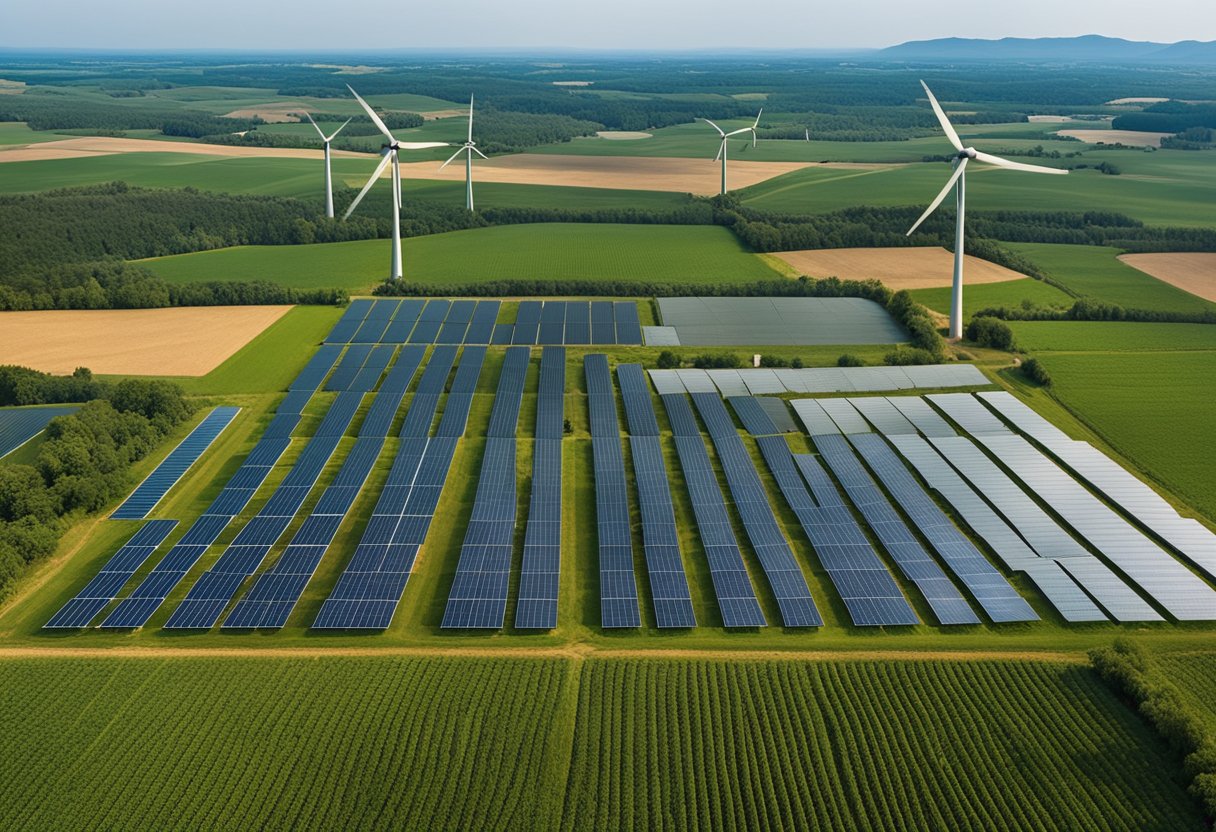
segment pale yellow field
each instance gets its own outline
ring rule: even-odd
[[[475,182],[485,182],[678,192],[710,196],[719,192],[720,166],[711,160],[647,157],[604,157],[533,154],[516,154],[475,162],[473,176]],[[731,161],[728,168],[728,186],[732,189],[740,189],[798,169],[814,166],[815,163]],[[402,175],[407,179],[462,181],[465,175],[463,166],[452,165],[440,172],[437,162],[416,162],[402,165]],[[842,163],[831,167],[852,167]]]
[[[1119,260],[1156,278],[1209,301],[1216,301],[1216,253],[1187,252],[1183,253],[1141,253],[1120,255]]]
[[[818,278],[834,276],[843,279],[857,280],[876,279],[895,290],[943,287],[951,285],[953,272],[953,254],[940,247],[911,247],[907,248],[871,248],[829,249],[777,252],[772,255],[786,262],[800,274]],[[964,261],[964,280],[969,285],[1024,279],[1025,275],[996,264],[967,255]]]
[[[138,152],[175,153],[232,157],[321,158],[321,149],[249,147],[142,139],[106,137],[80,137],[29,145],[19,145],[0,150],[0,162],[18,162]],[[375,155],[338,150],[333,150],[333,157],[376,159]]]
[[[92,310],[0,312],[0,364],[15,364],[62,375],[83,366],[98,374],[200,376],[212,370],[291,309],[285,306],[193,307],[134,310]]]
[[[1161,139],[1171,135],[1166,133],[1103,129],[1072,129],[1056,131],[1058,135],[1075,138],[1088,143],[1103,143],[1110,144],[1119,143],[1131,146],[1137,146],[1160,147]]]

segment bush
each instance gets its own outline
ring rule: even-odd
[[[982,317],[978,316],[972,318],[965,329],[965,336],[967,340],[980,346],[1009,351],[1013,351],[1016,347],[1013,331],[1004,321],[994,317]]]
[[[939,363],[939,357],[923,349],[916,347],[901,347],[894,351],[886,354],[883,359],[885,364],[891,366],[903,366],[933,364]]]
[[[669,350],[662,350],[658,356],[656,362],[656,366],[661,369],[671,369],[680,367],[682,362],[676,354]]]
[[[693,362],[694,367],[702,369],[727,369],[738,368],[742,366],[742,362],[736,354],[730,353],[712,354],[706,353],[694,357]]]
[[[837,360],[837,367],[858,367],[865,366],[865,362],[860,358],[852,354],[841,354]]]
[[[1052,379],[1046,367],[1036,358],[1032,358],[1023,362],[1020,367],[1022,374],[1031,381],[1043,387],[1050,387],[1052,384]]]

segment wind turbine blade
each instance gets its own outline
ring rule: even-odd
[[[353,89],[350,85],[346,85],[372,121],[382,133],[386,137],[394,143],[396,140],[382,120],[368,104]]]
[[[488,160],[488,156],[487,156],[481,151],[475,147],[470,146],[470,150],[476,153],[484,159]]]
[[[753,129],[757,128],[761,116],[764,108],[761,108],[757,116],[753,125]]]
[[[964,148],[960,138],[948,120],[944,111],[931,91],[922,79],[921,83],[928,97],[929,101],[944,132],[949,140],[956,150],[962,151]]]
[[[443,170],[446,166],[456,159],[457,159],[459,155],[467,149],[469,149],[465,147],[461,147],[450,157],[440,166],[439,171]]]
[[[348,208],[342,219],[347,219],[352,213],[375,182],[379,179],[391,160],[391,154],[386,153],[363,188]]]
[[[725,134],[724,133],[725,137],[730,137],[741,134],[750,132],[754,132],[753,127],[747,126],[749,127],[743,127]]]
[[[305,114],[309,121],[320,136],[325,142],[329,141],[319,127],[315,121],[312,117],[311,114],[306,111],[305,110]]]
[[[404,150],[416,150],[443,147],[448,147],[451,143],[441,142],[398,142],[398,148]]]
[[[721,142],[720,141],[720,146],[717,154],[714,159],[715,162],[719,161],[725,148],[726,144],[726,139],[724,136]]]
[[[349,124],[352,119],[349,119],[341,125],[333,134],[326,138],[326,142],[330,142]]]
[[[1010,161],[1003,158],[980,152],[976,152],[976,160],[999,167],[1029,172],[1051,174],[1067,174],[1069,170]]]
[[[926,210],[908,231],[906,236],[910,236],[936,209],[943,201],[957,181],[964,173],[968,160],[967,158],[963,158],[959,163],[956,169],[943,188]]]
[[[708,119],[703,118],[698,119],[712,126],[721,136],[725,136],[726,134],[717,124]]]
[[[473,126],[473,108],[474,98],[472,93],[470,99],[469,117],[468,126],[468,137],[467,141],[472,142]]]

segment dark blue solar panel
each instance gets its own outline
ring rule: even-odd
[[[517,598],[515,626],[520,629],[554,629],[557,625],[557,600],[559,584],[562,520],[562,439],[564,432],[564,402],[566,351],[561,347],[546,347],[542,352],[537,397],[538,401],[533,455],[530,503],[525,535],[520,585]]]
[[[387,629],[406,586],[416,555],[427,535],[461,434],[467,422],[468,413],[486,352],[484,347],[465,347],[435,437],[426,438],[456,350],[446,345],[434,349],[411,403],[401,432],[402,439],[385,487],[354,554],[312,625],[318,629]]]
[[[601,354],[590,354],[584,360],[590,414],[597,513],[601,604],[601,623],[604,628],[639,627],[641,623],[633,565],[632,535],[624,463],[616,408],[607,358]]]
[[[512,343],[514,332],[514,324],[505,323],[495,324],[491,342],[494,345],[508,345]]]
[[[616,340],[613,306],[612,301],[592,301],[591,306],[591,344],[602,345],[614,344]]]
[[[341,353],[343,348],[339,345],[327,344],[320,347],[289,387],[291,391],[304,391],[313,392],[319,388],[326,375],[330,372]]]
[[[762,483],[722,401],[716,393],[693,393],[692,397],[709,432],[745,529],[777,600],[785,627],[822,626],[822,619],[814,603],[804,577],[775,518]]]
[[[451,306],[451,301],[442,299],[432,299],[427,304],[420,316],[420,321],[436,322],[441,323],[446,319]]]
[[[344,344],[349,342],[355,334],[373,305],[373,301],[369,299],[358,299],[351,302],[337,323],[325,339],[326,343],[337,344]]]
[[[36,407],[4,408],[0,409],[0,458],[20,447],[43,431],[52,419],[75,412],[79,407],[74,405],[62,407]]]
[[[112,515],[110,519],[143,519],[181,478],[236,416],[240,407],[216,407],[203,419],[179,445],[175,447],[157,467],[134,491]]]
[[[735,536],[725,501],[687,398],[683,395],[666,394],[661,396],[670,422],[678,428],[674,439],[708,563],[724,627],[761,627],[767,624],[755,594]]]
[[[385,335],[390,322],[400,303],[398,300],[377,300],[367,315],[364,321],[352,339],[352,343],[379,343]]]
[[[463,343],[476,305],[476,301],[470,300],[457,300],[452,303],[444,324],[436,338],[436,343],[458,344]]]
[[[491,343],[501,302],[497,300],[483,300],[478,303],[465,336],[465,343],[487,345]]]
[[[530,351],[525,347],[507,349],[491,414],[476,497],[441,626],[445,628],[501,628],[504,622],[516,519],[516,433]]]
[[[44,629],[83,628],[118,595],[124,585],[163,541],[177,524],[177,520],[152,520],[143,526],[110,558],[97,575],[44,625]]]
[[[882,438],[876,434],[857,434],[850,437],[854,446],[938,554],[995,623],[1038,620],[1038,616],[1030,606],[949,519]]]
[[[349,389],[356,376],[372,352],[373,344],[352,344],[346,351],[337,367],[330,376],[325,385],[325,391],[343,391]]]
[[[522,345],[529,345],[536,344],[539,328],[542,304],[538,301],[521,301],[518,306],[516,320],[512,336],[511,344]]]
[[[391,345],[376,345],[364,364],[351,380],[349,389],[358,392],[371,392],[375,387],[393,355],[395,347]]]
[[[408,340],[408,343],[419,344],[429,344],[434,343],[443,325],[442,321],[430,320],[424,318],[416,324]]]
[[[642,344],[641,328],[636,303],[632,301],[618,301],[613,304],[616,330],[616,343],[624,345],[638,345]]]
[[[590,303],[585,301],[567,302],[566,309],[566,320],[565,345],[585,345],[591,343],[590,315]]]
[[[381,339],[381,343],[402,344],[406,342],[416,323],[425,305],[424,299],[410,298],[402,301]]]
[[[778,434],[782,432],[773,421],[769,414],[761,404],[759,398],[748,396],[736,396],[727,398],[745,428],[752,436],[761,436]]]

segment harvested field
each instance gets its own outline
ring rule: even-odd
[[[1165,102],[1170,99],[1158,97],[1126,97],[1105,102],[1109,105],[1149,104]]]
[[[1065,123],[1073,121],[1072,117],[1057,115],[1029,115],[1027,120],[1031,123]]]
[[[0,77],[0,94],[20,94],[24,92],[26,88],[25,82],[8,80]]]
[[[297,114],[303,112],[316,110],[316,106],[298,102],[285,102],[283,103],[270,103],[247,108],[238,109],[225,114],[224,117],[231,118],[259,118],[268,123],[277,123],[298,122],[302,120]]]
[[[129,310],[96,310],[0,312],[0,364],[15,364],[61,375],[83,365],[99,374],[201,376],[211,371],[293,307],[283,306],[193,307]]]
[[[640,131],[597,131],[596,136],[603,139],[612,140],[635,140],[639,139],[652,138],[654,134]]]
[[[1207,300],[1216,301],[1216,253],[1185,252],[1181,253],[1156,253],[1119,255],[1119,260],[1166,283]]]
[[[316,158],[321,157],[321,149],[244,147],[198,143],[110,137],[80,137],[31,145],[22,145],[0,150],[0,162],[19,162],[143,152],[162,153],[178,153],[227,157]],[[360,158],[375,159],[374,154],[357,153],[349,151],[333,150],[334,158]]]
[[[1134,146],[1160,147],[1160,140],[1173,134],[1167,133],[1104,129],[1073,129],[1057,131],[1057,135],[1075,138],[1085,142],[1094,144],[1099,143],[1111,144],[1120,143],[1125,145]]]
[[[710,195],[718,193],[720,172],[718,164],[709,159],[642,157],[603,157],[537,154],[514,154],[476,163],[474,171],[474,182],[484,182],[677,192]],[[805,162],[763,162],[731,161],[728,170],[728,186],[733,189],[745,188],[789,172],[813,166]],[[465,174],[463,166],[450,166],[440,172],[435,161],[402,164],[402,176],[408,179],[463,181]]]
[[[830,249],[777,252],[772,255],[785,261],[801,274],[818,278],[833,276],[851,280],[876,279],[895,290],[945,287],[951,285],[953,273],[953,254],[940,247],[915,247],[911,248],[874,248]],[[1002,266],[966,255],[964,270],[966,283],[970,285],[1002,282],[1023,279],[1025,275]]]

